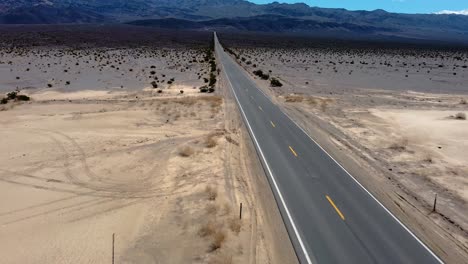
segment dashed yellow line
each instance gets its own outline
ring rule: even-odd
[[[295,155],[293,156],[297,156],[295,157],[299,156],[297,154],[291,146],[289,146],[290,151]]]
[[[345,220],[345,217],[344,216],[335,204],[331,198],[327,195],[326,196],[326,197],[329,202],[334,208],[338,214],[341,218],[343,220]]]
[[[271,121],[270,122],[272,126],[272,127],[276,127],[274,123]]]

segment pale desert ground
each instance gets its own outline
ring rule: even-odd
[[[18,89],[20,94],[29,96],[32,100],[24,102],[12,100],[0,106],[0,194],[0,263],[112,263],[112,235],[115,234],[115,263],[269,263],[271,253],[265,241],[262,226],[252,193],[249,171],[243,161],[246,157],[238,124],[233,126],[225,114],[226,105],[220,92],[201,94],[198,88],[206,83],[204,79],[210,71],[209,64],[203,59],[210,39],[206,39],[206,47],[178,47],[165,42],[166,46],[134,47],[54,47],[46,46],[13,48],[7,45],[0,50],[0,90],[2,94]],[[239,203],[243,203],[243,219],[239,219]],[[159,86],[154,89],[153,80]]]
[[[238,38],[224,35],[224,43],[231,53],[256,81],[291,117],[308,131],[344,164],[356,164],[355,173],[364,175],[358,179],[375,192],[389,206],[395,206],[395,211],[427,241],[449,262],[457,263],[468,261],[468,121],[463,118],[468,112],[468,52],[462,49],[422,48],[363,44],[323,43],[317,41],[295,44],[279,38],[275,42],[256,36]],[[258,70],[281,81],[282,87],[272,87],[269,80],[263,80],[252,73]],[[431,212],[436,193],[437,195],[437,212]],[[435,230],[436,237],[423,230]],[[409,217],[410,212],[417,212],[417,216]],[[454,250],[453,255],[445,250]]]

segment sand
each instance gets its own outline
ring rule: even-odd
[[[0,225],[0,254],[2,263],[106,263],[112,260],[112,236],[115,235],[115,263],[267,263],[271,250],[262,235],[263,229],[252,193],[251,176],[244,160],[249,158],[243,149],[240,129],[225,129],[230,121],[226,118],[224,99],[218,94],[203,94],[197,89],[205,83],[203,79],[209,71],[207,63],[203,61],[204,49],[172,48],[94,48],[76,50],[59,47],[40,47],[17,51],[3,50],[0,65],[0,90],[4,93],[18,89],[20,94],[31,96],[28,102],[12,101],[0,106],[0,142],[2,149],[0,156]],[[242,220],[238,219],[240,201],[244,204]],[[157,89],[150,84],[154,80],[158,83]]]

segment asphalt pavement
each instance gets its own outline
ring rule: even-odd
[[[224,51],[215,34],[215,47],[218,61],[234,95],[240,111],[264,168],[300,263],[386,263],[393,264],[402,263],[443,263],[438,257],[351,175],[293,121],[258,88],[249,75]]]

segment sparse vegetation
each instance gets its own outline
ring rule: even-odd
[[[241,227],[241,220],[238,218],[231,218],[228,220],[228,224],[231,231],[236,234],[236,235],[240,233]]]
[[[274,87],[281,87],[283,86],[281,82],[279,80],[275,78],[271,78],[270,83],[271,86]]]
[[[224,231],[222,230],[219,231],[213,234],[213,240],[211,244],[210,245],[210,250],[211,252],[221,248],[226,239],[226,235]]]
[[[216,189],[211,186],[207,186],[205,189],[205,192],[207,195],[208,200],[212,201],[216,200],[218,194]]]
[[[270,76],[267,74],[263,73],[263,71],[261,70],[256,70],[252,72],[257,76],[264,80],[268,80]]]
[[[16,96],[16,100],[21,101],[29,101],[30,99],[30,97],[26,95],[20,94]]]
[[[205,143],[204,141],[206,147],[209,148],[213,148],[217,146],[216,134],[211,134],[205,139]]]
[[[394,150],[392,151],[402,152],[406,150],[407,150],[408,140],[406,139],[402,139],[397,142],[393,143],[389,146],[389,149]]]
[[[462,120],[466,120],[466,114],[461,112],[459,114],[458,112],[455,116],[455,119]]]

